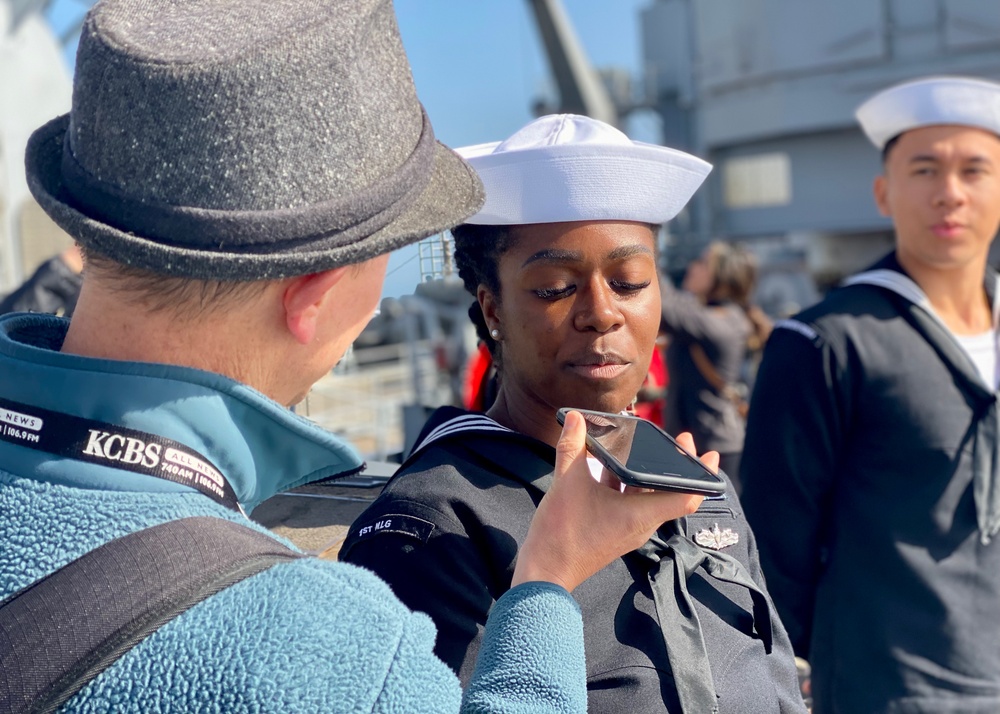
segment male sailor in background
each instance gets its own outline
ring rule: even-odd
[[[880,212],[893,220],[896,250],[793,319],[778,323],[766,349],[753,396],[742,467],[745,508],[759,542],[762,563],[772,594],[798,654],[812,661],[815,712],[983,713],[1000,711],[1000,495],[998,483],[997,274],[987,266],[987,255],[1000,223],[1000,84],[970,78],[934,77],[896,85],[870,98],[856,113],[867,136],[883,153],[883,171],[873,184]]]

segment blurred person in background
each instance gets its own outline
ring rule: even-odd
[[[746,369],[749,351],[759,350],[770,334],[771,324],[765,313],[751,303],[757,272],[756,259],[743,245],[714,240],[687,269],[679,292],[665,276],[661,276],[662,330],[670,337],[666,353],[667,371],[670,377],[665,410],[665,428],[669,433],[691,432],[699,449],[717,451],[720,455],[720,467],[740,490],[739,467],[744,438],[747,401]]]
[[[27,280],[0,301],[0,315],[12,312],[33,312],[53,314],[58,316],[71,317],[76,305],[82,284],[83,259],[79,247],[75,244],[41,264]]]
[[[669,375],[666,370],[665,351],[668,341],[665,335],[661,332],[657,337],[646,378],[640,388],[630,409],[635,415],[652,422],[660,427],[664,427],[664,412],[667,389],[669,385]]]

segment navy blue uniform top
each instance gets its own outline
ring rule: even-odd
[[[982,544],[973,492],[975,443],[982,418],[996,419],[995,396],[943,327],[936,327],[926,309],[913,301],[919,291],[891,255],[873,268],[892,278],[883,285],[857,284],[835,290],[822,303],[777,326],[767,345],[752,398],[742,469],[744,505],[759,542],[761,561],[770,589],[797,653],[811,660],[815,712],[1000,713],[1000,543]],[[910,291],[892,288],[892,283],[909,284]]]
[[[446,406],[433,414],[414,452],[371,507],[354,522],[340,558],[375,571],[410,608],[428,613],[438,626],[437,655],[456,670],[463,681],[471,675],[487,615],[496,600],[510,587],[515,558],[535,511],[551,480],[556,455],[553,447],[503,427],[485,417]],[[632,552],[591,577],[573,591],[584,617],[589,712],[681,712],[651,587],[649,562]],[[708,654],[721,713],[803,712],[790,644],[771,606],[772,654],[754,632],[751,597],[745,588],[713,579],[698,570],[687,581]],[[699,511],[684,519],[681,528],[690,536],[715,532],[733,542],[722,549],[742,563],[758,585],[763,586],[754,541],[736,496],[704,501]]]

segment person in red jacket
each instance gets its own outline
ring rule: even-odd
[[[669,384],[669,375],[666,367],[664,349],[666,342],[665,336],[661,333],[657,339],[646,378],[638,392],[632,409],[633,413],[661,427],[664,427],[664,414],[666,391]]]

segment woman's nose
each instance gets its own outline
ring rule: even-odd
[[[618,306],[618,297],[612,288],[603,281],[593,281],[578,301],[574,324],[578,330],[594,330],[598,332],[607,332],[621,325],[623,318],[622,313]]]

